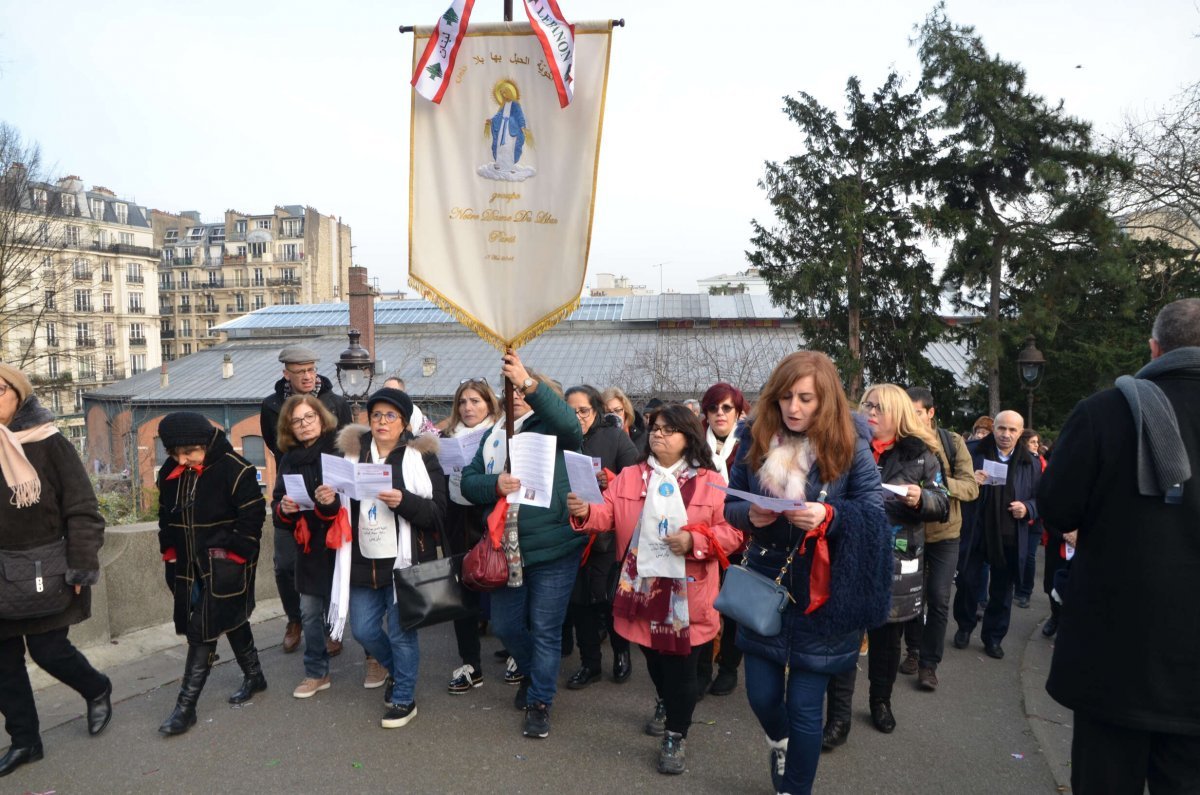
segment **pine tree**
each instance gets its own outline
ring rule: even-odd
[[[425,68],[431,79],[436,80],[441,78],[443,73],[440,63],[433,63]]]
[[[455,11],[453,7],[449,7],[443,15],[442,19],[449,25],[454,25],[459,20],[459,16]]]

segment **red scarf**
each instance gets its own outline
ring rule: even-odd
[[[203,465],[191,467],[180,464],[167,476],[166,480],[172,480],[180,478],[184,473],[186,471],[190,470],[195,472],[198,477],[203,471]]]
[[[824,503],[825,519],[818,525],[807,532],[801,543],[801,554],[806,551],[804,547],[810,539],[815,539],[814,552],[810,572],[809,604],[805,611],[806,615],[812,613],[828,601],[830,595],[831,573],[831,562],[826,533],[834,514],[834,509],[828,503]]]
[[[872,438],[870,444],[874,457],[876,463],[878,464],[883,453],[894,446],[896,440],[894,439],[883,442]]]

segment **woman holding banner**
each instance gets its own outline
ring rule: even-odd
[[[745,557],[750,570],[774,581],[781,576],[791,595],[779,634],[768,638],[739,625],[737,643],[744,653],[745,685],[750,705],[767,734],[774,791],[798,794],[811,792],[821,751],[823,698],[830,677],[855,665],[863,630],[886,622],[892,577],[891,534],[883,509],[879,475],[869,445],[870,435],[865,422],[853,419],[836,367],[825,354],[800,350],[782,359],[763,388],[751,427],[741,430],[737,456],[730,473],[730,487],[744,492],[802,502],[804,507],[779,512],[730,495],[724,512],[729,523],[751,536]]]
[[[445,435],[450,438],[466,436],[492,427],[500,415],[499,404],[485,378],[463,379],[456,391]],[[473,504],[463,496],[461,487],[462,471],[446,472],[449,497],[442,541],[448,555],[466,552],[481,539],[484,523],[484,513],[482,508]],[[483,685],[479,619],[473,616],[454,620],[458,653],[463,664],[452,673],[447,690],[452,694],[463,694]]]
[[[569,484],[563,458],[563,450],[579,451],[583,434],[575,415],[548,380],[528,371],[517,354],[510,350],[503,358],[502,374],[514,385],[514,434],[537,433],[555,437],[552,483],[549,495],[530,494],[517,476],[505,471],[508,454],[504,425],[499,423],[485,436],[472,462],[464,469],[461,486],[463,497],[495,514],[489,521],[502,520],[505,525],[505,551],[509,561],[510,582],[492,593],[492,627],[515,660],[519,675],[524,675],[514,704],[525,711],[524,736],[542,739],[550,734],[549,711],[555,696],[561,659],[561,629],[586,539],[572,530],[565,502]],[[505,501],[513,493],[523,500],[549,501],[548,507]]]

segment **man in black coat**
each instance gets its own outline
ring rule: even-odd
[[[963,506],[963,522],[958,579],[953,609],[958,628],[953,641],[954,648],[966,649],[976,624],[976,599],[985,561],[990,567],[988,599],[982,622],[981,637],[987,655],[999,660],[1005,655],[1001,644],[1009,628],[1014,588],[1029,550],[1027,526],[1038,518],[1036,495],[1042,473],[1040,462],[1030,452],[1027,446],[1018,444],[1024,425],[1023,416],[1012,410],[999,412],[994,419],[992,435],[968,444],[979,488],[979,499]],[[1000,464],[1004,482],[1000,483],[985,472],[985,462]]]
[[[284,402],[294,394],[315,394],[325,407],[335,416],[339,430],[353,421],[350,405],[343,396],[336,394],[329,379],[318,374],[316,369],[317,353],[303,346],[294,345],[283,348],[278,358],[283,365],[282,377],[276,382],[274,391],[263,400],[260,415],[261,434],[265,445],[274,456],[277,469],[282,455],[277,445],[277,428],[280,412]],[[276,584],[288,621],[283,642],[284,653],[292,653],[298,648],[301,638],[301,621],[300,600],[295,585],[295,546],[290,532],[277,527],[274,536],[274,564]]]
[[[1147,782],[1150,792],[1200,792],[1200,543],[1200,485],[1194,475],[1200,468],[1200,299],[1186,299],[1164,306],[1154,324],[1150,346],[1152,361],[1133,377],[1123,376],[1114,387],[1079,402],[1058,437],[1040,492],[1048,525],[1078,532],[1047,689],[1060,704],[1073,709],[1072,786],[1074,793],[1142,793]]]

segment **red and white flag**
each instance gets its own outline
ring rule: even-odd
[[[567,107],[573,99],[575,40],[575,29],[565,19],[555,0],[525,0],[525,9],[533,30],[539,39],[546,58],[551,66],[551,70],[557,89],[561,107]]]
[[[447,78],[452,74],[456,57],[462,40],[465,35],[474,0],[453,0],[449,8],[439,19],[435,29],[416,67],[411,84],[420,95],[435,103],[440,103],[447,87]]]

